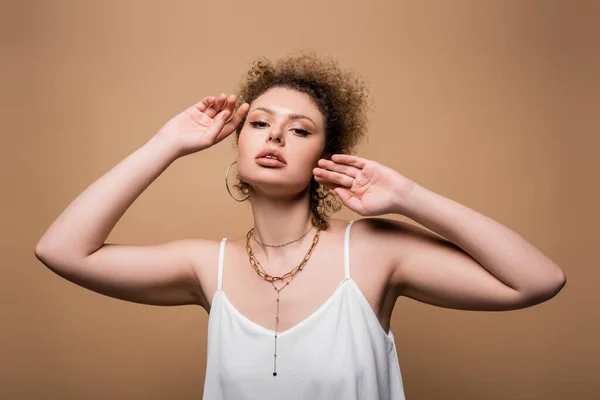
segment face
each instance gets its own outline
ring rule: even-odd
[[[309,183],[313,175],[312,171],[323,152],[325,141],[325,122],[323,116],[309,95],[295,90],[281,87],[276,87],[269,90],[256,99],[251,105],[238,140],[238,172],[242,180],[248,183],[256,190],[269,195],[282,196],[293,196],[303,191]]]

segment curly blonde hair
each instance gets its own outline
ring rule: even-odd
[[[326,138],[324,153],[329,157],[334,154],[351,154],[361,139],[365,136],[367,123],[367,112],[371,104],[368,86],[357,73],[340,67],[335,59],[328,57],[305,53],[300,53],[288,56],[275,62],[262,58],[258,59],[241,79],[237,91],[238,106],[244,103],[250,104],[261,95],[273,87],[283,87],[296,90],[310,96],[324,117]],[[312,225],[326,230],[329,226],[327,219],[332,213],[341,210],[341,203],[335,194],[315,181],[313,176],[309,185],[311,211],[313,215]],[[239,175],[236,187],[243,195],[248,195],[250,191],[249,184],[240,180]],[[235,145],[236,147],[245,118],[236,129]]]

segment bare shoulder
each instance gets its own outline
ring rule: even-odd
[[[378,272],[382,275],[388,275],[392,273],[392,267],[398,263],[398,255],[401,248],[408,249],[411,237],[431,235],[425,231],[405,222],[382,218],[362,218],[352,221],[350,232],[350,255],[353,262],[353,271],[358,272],[357,268],[366,269],[368,273]],[[330,220],[335,235],[344,238],[343,234],[334,231],[344,231],[351,221],[343,220]]]
[[[355,253],[365,254],[370,261],[377,261],[377,265],[386,266],[391,285],[398,287],[410,280],[402,266],[410,259],[416,255],[426,253],[436,249],[444,248],[448,251],[456,251],[456,246],[442,237],[426,229],[407,222],[386,218],[373,218],[369,217],[358,220],[352,225],[352,237],[356,239],[352,243],[353,249],[356,249]]]
[[[373,218],[369,217],[358,220],[353,224],[352,233],[353,236],[360,236],[360,243],[364,243],[388,257],[392,258],[397,257],[400,249],[404,251],[414,249],[418,243],[434,242],[439,243],[448,243],[444,238],[430,231],[407,222],[385,218]]]
[[[432,232],[420,227],[407,222],[387,218],[373,217],[367,217],[358,220],[355,222],[355,226],[360,226],[360,229],[373,240],[381,240],[390,239],[397,240],[399,236],[404,237],[409,237],[416,235],[420,237],[441,238],[441,237]],[[353,231],[357,229],[353,227]]]

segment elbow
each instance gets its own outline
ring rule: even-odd
[[[34,248],[34,255],[39,261],[51,270],[57,273],[70,268],[73,266],[80,265],[87,258],[88,254],[82,251],[74,249],[73,246],[65,245],[59,241],[53,241],[41,239]]]
[[[545,292],[546,300],[549,300],[554,297],[563,289],[566,284],[566,277],[564,277],[556,283],[551,285],[547,288]]]
[[[38,260],[42,261],[48,257],[48,254],[50,254],[56,246],[56,240],[52,240],[52,236],[45,232],[39,239],[34,248],[34,254]]]
[[[67,257],[65,256],[65,252],[61,251],[55,247],[42,243],[38,243],[34,249],[34,254],[38,261],[40,261],[46,268],[62,277],[67,269],[65,266],[69,264],[66,261]]]
[[[41,240],[36,244],[36,245],[34,249],[34,254],[37,259],[41,262],[46,265],[48,265],[50,257],[51,251],[48,245],[46,244]]]
[[[566,276],[562,270],[559,272],[561,272],[556,284],[555,285],[554,284],[552,297],[553,297],[559,293],[566,285],[567,280]]]
[[[34,254],[38,260],[39,259],[41,262],[44,257],[44,254],[47,252],[46,247],[43,243],[41,239],[40,241],[38,241],[34,248]]]
[[[526,296],[531,304],[538,304],[549,300],[553,298],[560,293],[565,286],[567,280],[565,274],[559,269],[557,276],[548,282],[538,286],[534,289],[530,290]]]
[[[61,249],[55,244],[50,243],[42,238],[36,245],[34,249],[34,254],[37,259],[41,262],[48,267],[50,267],[58,262],[62,258],[63,258],[70,253],[64,249]],[[62,257],[58,258],[58,254],[62,254]]]
[[[565,287],[567,279],[565,274],[563,270],[557,266],[555,266],[556,271],[554,275],[554,278],[551,283],[549,283],[548,291],[551,298],[555,296]]]

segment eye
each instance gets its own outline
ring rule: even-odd
[[[259,128],[263,128],[269,125],[266,122],[262,121],[258,120],[260,121],[251,121],[250,124],[252,127]]]
[[[293,131],[295,131],[295,133],[301,136],[307,136],[311,134],[312,133],[303,129],[297,128],[292,128]]]

